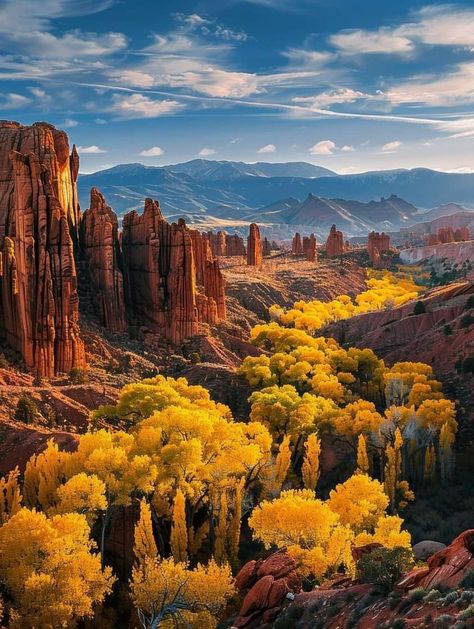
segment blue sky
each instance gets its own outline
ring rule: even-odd
[[[0,117],[28,123],[45,119],[68,131],[72,140],[81,147],[81,171],[88,172],[120,163],[139,161],[153,166],[199,157],[252,161],[308,161],[345,173],[377,169],[421,166],[452,171],[474,171],[474,3],[470,0],[453,4],[376,0],[0,0]]]

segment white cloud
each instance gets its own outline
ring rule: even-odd
[[[409,81],[403,82],[390,88],[385,93],[385,97],[394,105],[409,104],[421,104],[433,106],[444,106],[474,103],[474,62],[459,63],[451,72],[441,76],[424,76],[414,77]]]
[[[171,99],[159,100],[155,100],[147,96],[138,93],[134,93],[125,96],[116,94],[112,96],[113,105],[111,110],[123,118],[154,118],[167,115],[172,115],[184,107],[183,103]]]
[[[158,157],[163,155],[164,154],[164,150],[160,147],[156,146],[152,146],[154,147],[140,151],[140,155],[144,157]]]
[[[123,84],[129,85],[133,87],[144,88],[149,88],[153,86],[155,82],[154,77],[149,74],[145,72],[141,72],[137,70],[121,70],[116,72],[110,73],[110,76],[115,79],[118,83]]]
[[[396,151],[402,144],[402,142],[398,140],[388,142],[383,145],[381,151],[387,153],[392,153]]]
[[[100,125],[106,125],[107,123],[107,121],[105,119],[101,118],[97,118],[94,120],[95,124]]]
[[[341,152],[351,152],[355,151],[355,148],[351,145],[343,145],[340,149]]]
[[[85,147],[79,146],[77,148],[78,152],[84,154],[102,154],[108,152],[104,149],[103,149],[96,145],[92,145],[88,146],[83,146]]]
[[[76,127],[79,123],[75,120],[70,118],[66,118],[62,124],[61,123],[60,127],[65,128],[72,128]]]
[[[317,143],[310,148],[309,151],[312,155],[331,155],[336,148],[336,144],[330,140],[325,140]]]
[[[4,110],[21,108],[31,103],[31,99],[28,98],[20,94],[15,93],[0,94],[0,109]]]
[[[268,144],[264,146],[263,146],[257,150],[257,153],[260,154],[265,154],[272,153],[276,152],[276,146],[273,144]]]
[[[382,27],[378,30],[372,32],[359,29],[341,32],[330,37],[330,42],[343,53],[348,54],[406,54],[412,52],[413,48],[413,43],[408,37],[398,34],[394,29]]]
[[[343,53],[348,54],[398,54],[405,55],[413,52],[421,45],[430,45],[460,47],[474,47],[474,9],[457,7],[453,5],[445,4],[434,6],[427,6],[413,13],[411,21],[396,27],[383,26],[376,30],[371,31],[359,29],[347,30],[333,35],[329,38],[331,43]]]
[[[210,148],[205,147],[201,149],[198,154],[201,157],[206,157],[211,156],[216,154],[216,150],[211,148]]]
[[[294,97],[291,101],[298,103],[307,103],[310,107],[321,108],[327,107],[334,104],[352,103],[362,99],[367,100],[374,99],[374,96],[370,94],[348,88],[338,88],[336,89],[323,92],[314,96],[306,97]],[[376,97],[381,98],[378,94]]]

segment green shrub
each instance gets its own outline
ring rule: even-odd
[[[433,589],[428,591],[428,593],[424,596],[423,600],[426,602],[432,602],[439,599],[441,597],[441,593],[437,589]]]
[[[474,569],[471,569],[466,573],[461,581],[460,580],[459,586],[462,588],[474,588]]]
[[[9,367],[9,363],[7,359],[3,353],[0,353],[0,368],[6,369]]]
[[[466,309],[473,309],[474,307],[474,295],[470,295],[466,302],[466,306],[465,304]]]
[[[75,367],[70,370],[68,378],[71,384],[85,384],[88,380],[88,374],[87,370],[83,368]]]
[[[455,620],[453,616],[448,614],[443,614],[434,620],[434,627],[437,629],[450,629],[452,626]]]
[[[370,583],[378,586],[387,592],[391,590],[398,579],[413,566],[413,557],[411,551],[405,548],[399,547],[392,549],[382,548],[376,548],[361,557],[358,561],[356,567],[357,576],[362,583]]]
[[[450,336],[453,333],[451,325],[447,324],[443,326],[443,332],[446,336]]]
[[[426,592],[425,588],[419,587],[412,590],[408,593],[408,598],[410,602],[415,603],[419,602],[424,599]]]
[[[404,619],[402,618],[398,618],[396,619],[395,619],[391,626],[392,628],[393,629],[404,629],[406,623]]]
[[[414,307],[413,312],[414,316],[422,314],[426,312],[426,309],[424,303],[421,301],[417,301]]]
[[[464,610],[459,613],[458,615],[458,619],[461,620],[467,620],[474,617],[474,604],[472,604]]]
[[[18,400],[14,417],[18,421],[29,424],[33,423],[39,415],[39,411],[37,406],[33,399],[27,395],[22,395]]]

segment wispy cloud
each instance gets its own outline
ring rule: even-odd
[[[103,149],[96,145],[91,145],[89,146],[78,146],[77,151],[78,149],[79,153],[86,154],[102,154],[108,152],[104,149]]]
[[[31,99],[20,94],[15,93],[11,92],[13,93],[0,94],[0,109],[5,110],[9,109],[14,110],[24,107],[31,103]]]
[[[383,153],[393,153],[397,151],[401,146],[402,142],[398,140],[394,140],[396,141],[391,141],[384,144],[381,149]]]
[[[315,144],[309,149],[309,153],[313,155],[329,155],[333,154],[334,150],[336,149],[336,145],[333,141],[329,140],[323,140]]]

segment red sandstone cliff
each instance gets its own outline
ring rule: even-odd
[[[292,242],[292,251],[293,255],[303,255],[303,246],[301,236],[297,231],[294,236]]]
[[[78,157],[74,146],[71,155],[66,134],[45,123],[38,123],[30,127],[11,122],[2,122],[0,126],[0,332],[14,349],[20,352],[27,366],[39,376],[51,377],[85,364],[84,346],[80,338],[78,304],[73,244],[76,239],[79,214],[76,185],[78,170]]]
[[[326,247],[327,257],[331,258],[339,256],[344,252],[344,241],[342,232],[337,230],[335,225],[332,225],[326,243]]]
[[[315,262],[317,257],[316,244],[316,238],[314,234],[312,234],[308,237],[303,237],[303,242],[302,244],[303,248],[303,252],[309,262]]]
[[[90,208],[82,215],[80,227],[80,249],[86,265],[91,286],[92,299],[100,320],[101,325],[114,332],[124,332],[127,326],[126,319],[121,253],[118,231],[118,222],[117,217],[113,210],[107,205],[104,196],[95,188],[91,188]]]
[[[377,266],[381,263],[380,253],[390,250],[390,239],[389,235],[384,233],[385,232],[379,233],[373,231],[369,233],[368,240],[368,246],[367,246],[370,259],[373,264]]]
[[[262,243],[259,229],[257,224],[251,223],[249,230],[249,235],[247,241],[247,265],[252,266],[259,266],[262,264],[263,256]]]
[[[226,235],[226,255],[230,257],[231,256],[246,256],[246,249],[244,243],[243,238],[235,234],[233,235]]]

